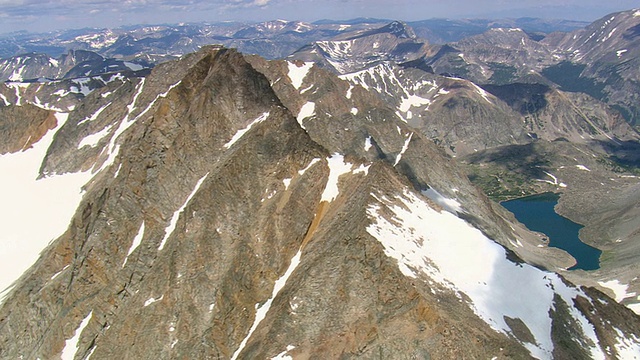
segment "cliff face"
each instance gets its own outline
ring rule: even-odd
[[[437,146],[393,116],[394,110],[377,98],[327,72],[298,63],[268,62],[221,48],[206,48],[177,62],[161,64],[148,77],[124,79],[92,91],[68,116],[40,110],[11,104],[2,109],[0,121],[21,141],[6,141],[8,153],[19,151],[23,135],[46,133],[32,150],[40,151],[39,181],[81,176],[84,192],[63,233],[48,245],[46,237],[40,257],[24,274],[15,276],[0,305],[0,353],[4,357],[84,359],[255,358],[507,358],[620,357],[639,348],[640,320],[630,311],[595,290],[573,286],[554,273],[521,262],[506,246],[527,260],[555,269],[568,261],[564,255],[537,246],[536,240],[491,204]],[[12,118],[33,111],[33,120],[16,125]]]

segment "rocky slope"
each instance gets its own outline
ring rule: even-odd
[[[246,58],[231,49],[207,48],[182,60],[157,66],[148,77],[126,79],[92,91],[70,114],[55,113],[56,124],[39,121],[51,130],[29,150],[0,156],[0,167],[11,159],[37,154],[33,163],[42,180],[67,179],[61,186],[84,193],[74,198],[78,209],[68,214],[68,226],[48,245],[49,237],[33,236],[43,246],[40,258],[23,274],[11,279],[4,271],[3,282],[18,280],[5,292],[0,309],[0,353],[9,358],[234,358],[392,357],[471,358],[625,358],[639,352],[640,318],[593,288],[576,288],[556,274],[522,263],[492,237],[526,254],[540,248],[539,260],[555,254],[552,249],[537,247],[537,240],[492,207],[435,145],[406,126],[382,100],[324,71],[299,64]],[[42,127],[35,121],[13,131],[24,135]],[[11,103],[6,111],[35,111]],[[485,226],[482,233],[466,220]],[[352,113],[356,101],[359,116]]]
[[[606,251],[601,261],[602,270],[589,273],[572,272],[569,276],[576,281],[593,285],[604,291],[611,291],[610,287],[600,285],[617,281],[626,289],[624,294],[616,297],[635,309],[639,300],[632,296],[638,288],[637,269],[631,265],[640,255],[631,244],[637,243],[638,225],[635,221],[634,197],[629,195],[635,185],[634,165],[638,163],[637,152],[639,136],[615,109],[587,94],[560,90],[548,81],[537,83],[529,76],[530,83],[513,83],[479,86],[467,80],[432,74],[426,62],[420,59],[400,64],[381,62],[367,65],[356,58],[348,58],[348,67],[368,66],[361,70],[341,75],[342,79],[348,81],[347,95],[352,96],[362,91],[378,96],[394,112],[385,117],[402,121],[411,129],[434,141],[450,154],[463,162],[470,178],[494,199],[501,200],[548,191],[563,193],[558,210],[561,214],[587,226],[580,235],[584,241]],[[326,92],[340,92],[346,90],[322,89],[315,75],[310,75],[317,81],[307,83],[297,79],[296,85],[303,99],[296,104],[306,116],[319,114],[315,97]],[[269,77],[277,90],[285,79],[299,76],[295,68],[288,73],[284,67]],[[351,118],[362,116],[360,106],[356,103],[343,105],[341,111]],[[300,64],[300,72],[314,74],[310,63]],[[283,99],[297,96],[285,87]],[[494,31],[509,36],[521,31]],[[326,102],[335,107],[340,100],[332,98]],[[443,190],[446,197],[456,197],[453,193]]]

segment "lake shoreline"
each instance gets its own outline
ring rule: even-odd
[[[500,202],[501,206],[513,213],[517,220],[533,231],[544,234],[548,239],[548,246],[558,248],[568,252],[576,260],[576,264],[567,270],[575,270],[579,269],[587,271],[600,269],[600,258],[602,251],[582,241],[579,237],[579,231],[585,226],[571,220],[556,212],[555,208],[560,198],[560,194],[552,192],[537,194]]]

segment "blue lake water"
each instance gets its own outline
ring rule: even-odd
[[[582,242],[578,236],[578,232],[583,226],[559,215],[554,211],[554,207],[557,203],[559,196],[552,193],[537,195],[503,202],[500,204],[513,213],[517,219],[531,230],[543,233],[547,235],[549,239],[549,246],[563,249],[573,256],[578,263],[568,270],[580,269],[587,270],[594,270],[599,268],[599,259],[601,251]]]

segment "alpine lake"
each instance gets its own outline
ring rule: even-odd
[[[537,195],[502,202],[501,205],[510,211],[515,215],[516,219],[525,225],[531,230],[543,233],[549,238],[549,246],[555,247],[565,250],[575,258],[577,263],[568,270],[582,269],[583,270],[594,270],[599,268],[599,259],[602,251],[582,242],[578,236],[579,231],[583,226],[563,217],[555,212],[554,208],[558,201],[559,195],[552,193],[545,193]]]

